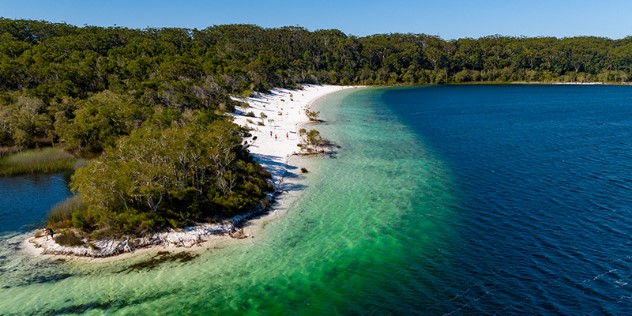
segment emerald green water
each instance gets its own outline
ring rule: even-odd
[[[450,258],[457,250],[459,242],[451,227],[458,219],[452,212],[453,192],[449,171],[423,147],[422,140],[399,121],[382,102],[381,89],[359,89],[334,94],[321,99],[316,106],[327,123],[317,127],[323,135],[341,146],[337,158],[314,157],[300,163],[309,165],[310,172],[302,182],[305,187],[300,196],[281,216],[272,216],[252,239],[224,244],[191,260],[166,262],[152,268],[129,269],[130,265],[148,259],[144,257],[104,264],[63,262],[52,262],[29,257],[17,250],[24,235],[3,236],[0,240],[0,251],[2,278],[0,282],[0,314],[155,314],[189,315],[204,314],[289,314],[410,313],[432,304],[428,297],[437,297],[432,282],[420,285],[419,280],[438,280],[447,276],[450,269]]]

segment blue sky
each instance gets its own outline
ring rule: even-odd
[[[348,34],[359,36],[381,33],[426,33],[448,39],[467,37],[478,37],[497,34],[515,36],[548,36],[565,37],[585,35],[608,37],[615,39],[632,35],[632,1],[614,0],[565,0],[561,1],[549,0],[497,0],[481,1],[469,0],[404,1],[392,0],[369,1],[319,0],[306,1],[298,0],[287,1],[219,0],[168,1],[108,0],[0,0],[0,17],[19,18],[63,22],[76,25],[121,26],[134,28],[165,27],[203,28],[214,25],[236,23],[256,24],[266,27],[301,26],[310,30],[323,29],[338,29]]]

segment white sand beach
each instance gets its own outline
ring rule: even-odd
[[[270,94],[262,94],[258,93],[251,97],[244,99],[236,99],[245,102],[249,105],[247,108],[239,107],[233,116],[236,123],[251,130],[252,137],[248,138],[249,150],[262,166],[272,173],[276,186],[288,171],[288,167],[296,168],[292,166],[289,159],[292,155],[300,153],[298,145],[300,141],[299,129],[309,121],[305,111],[315,100],[327,94],[345,89],[352,88],[348,86],[334,86],[306,85],[303,90],[273,89]],[[247,116],[251,112],[255,117]],[[279,189],[283,189],[282,185]]]
[[[297,172],[298,167],[292,164],[290,157],[300,152],[298,145],[300,141],[299,129],[309,121],[305,111],[317,99],[330,93],[354,87],[346,86],[337,86],[305,85],[303,90],[274,89],[268,94],[257,93],[249,98],[233,98],[248,104],[248,107],[238,107],[233,115],[235,123],[248,128],[252,136],[245,139],[252,154],[263,167],[271,173],[277,192],[282,192],[294,184],[294,177],[285,178],[288,174]],[[74,257],[100,261],[128,257],[129,255],[151,251],[167,251],[200,250],[212,248],[221,243],[237,240],[230,237],[229,233],[234,230],[234,224],[243,223],[244,217],[238,216],[220,224],[203,224],[178,230],[169,230],[141,238],[120,240],[101,240],[93,243],[93,247],[65,247],[57,244],[43,235],[37,238],[35,232],[23,244],[24,250],[34,255],[53,257]],[[243,232],[241,238],[255,238],[254,234],[259,231],[256,224]]]

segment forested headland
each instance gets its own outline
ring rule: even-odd
[[[141,233],[156,227],[185,225],[188,221],[240,213],[257,206],[270,188],[270,175],[256,163],[242,144],[247,131],[231,122],[227,114],[236,106],[229,96],[243,96],[277,87],[299,88],[301,84],[413,85],[422,84],[531,82],[601,82],[624,83],[632,79],[632,38],[616,40],[595,37],[555,38],[530,38],[495,36],[472,39],[445,40],[425,34],[389,34],[355,37],[336,30],[309,31],[299,27],[267,29],[252,25],[226,25],[197,29],[165,28],[130,29],[122,27],[79,27],[61,23],[0,19],[0,155],[35,147],[56,147],[80,157],[93,158],[72,176],[71,187],[79,195],[52,213],[48,224],[60,228],[77,228],[96,235]]]

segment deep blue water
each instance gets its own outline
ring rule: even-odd
[[[498,86],[450,86],[384,89],[382,100],[410,127],[417,133],[431,152],[442,159],[451,171],[458,199],[451,208],[459,215],[452,225],[459,242],[435,253],[443,254],[417,261],[418,268],[441,265],[436,262],[450,257],[449,267],[444,266],[415,280],[417,291],[422,288],[433,289],[418,301],[420,310],[430,314],[455,312],[459,314],[605,314],[632,315],[632,152],[632,86],[548,86],[502,85]]]
[[[0,177],[0,235],[29,231],[43,225],[48,213],[52,206],[68,197],[70,193],[62,173],[53,175],[32,175],[9,177]]]

